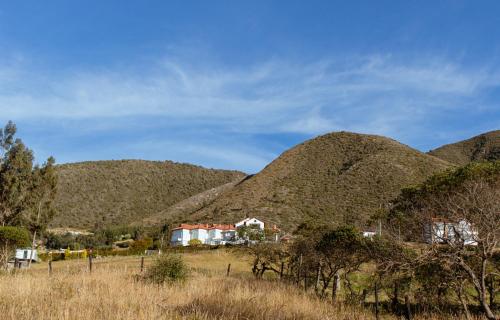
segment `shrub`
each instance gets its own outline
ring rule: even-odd
[[[152,246],[153,242],[154,241],[150,238],[147,238],[146,236],[146,238],[134,241],[134,242],[130,244],[130,249],[132,253],[142,253],[150,247]]]
[[[0,228],[0,265],[5,268],[7,267],[7,263],[10,257],[14,252],[16,247],[27,247],[30,243],[30,239],[28,231],[26,229],[10,226],[4,226]]]
[[[188,245],[191,246],[198,246],[202,245],[202,244],[201,240],[197,239],[192,239],[188,241]]]
[[[170,254],[166,254],[158,257],[154,263],[147,271],[144,276],[145,281],[157,284],[180,282],[183,282],[187,277],[189,273],[188,267],[183,260],[181,256],[177,255]]]

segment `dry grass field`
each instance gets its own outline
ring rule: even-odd
[[[248,258],[219,250],[210,252],[188,253],[182,255],[192,270],[188,281],[182,284],[160,286],[135,280],[134,275],[139,273],[140,257],[119,257],[94,260],[93,272],[89,273],[87,263],[82,260],[53,262],[53,274],[49,277],[46,263],[38,264],[30,270],[22,270],[14,274],[0,276],[0,318],[5,320],[16,319],[65,319],[69,320],[126,319],[134,320],[151,319],[296,319],[375,319],[374,315],[368,310],[340,304],[334,306],[328,301],[322,301],[293,287],[273,281],[256,280],[252,277]],[[231,275],[226,277],[227,263],[231,263]],[[151,263],[153,258],[146,258],[146,268]],[[397,319],[390,316],[383,316],[382,319]]]

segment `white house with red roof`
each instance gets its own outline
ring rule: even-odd
[[[172,230],[171,243],[173,245],[180,245],[185,246],[189,245],[189,241],[195,239],[199,240],[203,244],[213,245],[224,244],[228,241],[234,240],[236,236],[236,228],[234,225],[216,224],[181,224],[180,226],[175,228]]]
[[[236,228],[245,227],[251,227],[257,229],[264,230],[265,225],[264,222],[261,221],[255,218],[245,218],[245,219],[241,221],[236,223],[235,226]]]
[[[235,224],[182,224],[172,230],[171,245],[176,246],[185,246],[189,245],[189,241],[195,239],[199,240],[202,244],[213,245],[225,244],[225,243],[243,239],[237,239],[237,228],[246,227],[263,232],[265,226],[263,222],[255,218],[247,218]],[[272,227],[277,236],[280,230],[275,226]],[[276,241],[278,239],[276,235]]]

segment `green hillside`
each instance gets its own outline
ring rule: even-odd
[[[429,152],[430,154],[455,164],[461,165],[465,165],[472,161],[477,161],[486,160],[491,161],[496,160],[500,160],[500,129],[482,134],[466,140],[451,144],[445,145]]]
[[[328,224],[350,223],[364,225],[368,217],[397,196],[401,188],[424,181],[429,176],[452,166],[450,163],[410,148],[396,141],[379,136],[341,132],[324,135],[300,144],[284,153],[256,175],[247,178],[233,187],[229,188],[200,208],[190,208],[164,218],[175,221],[196,221],[233,222],[246,216],[255,216],[276,224],[287,230],[291,230],[305,220],[311,219]]]
[[[235,171],[217,170],[208,169],[193,165],[176,163],[168,161],[163,162],[135,160],[123,160],[121,161],[102,161],[67,164],[57,166],[57,170],[59,181],[56,201],[57,215],[52,223],[52,227],[60,227],[92,228],[98,226],[122,225],[141,220],[149,215],[164,209],[182,200],[204,191],[243,177],[243,173]]]

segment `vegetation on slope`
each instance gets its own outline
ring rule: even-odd
[[[56,204],[58,214],[50,225],[81,228],[91,228],[115,225],[124,225],[136,221],[141,220],[149,215],[164,209],[182,200],[201,192],[243,177],[243,173],[235,171],[215,170],[187,164],[181,164],[168,161],[164,162],[135,160],[123,160],[119,161],[102,161],[67,164],[56,166],[59,180]]]
[[[398,195],[401,188],[422,182],[429,176],[452,166],[447,162],[412,149],[393,140],[379,136],[341,132],[324,135],[300,144],[284,153],[259,173],[242,181],[206,206],[194,212],[184,212],[176,217],[176,221],[202,221],[233,222],[246,216],[255,216],[277,224],[286,230],[291,230],[305,220],[314,220],[318,222],[336,225],[343,224],[363,225],[372,214]]]
[[[486,161],[500,160],[500,129],[482,134],[466,140],[451,144],[446,145],[430,151],[429,154],[458,165],[465,165],[471,161],[475,161],[488,160]]]
[[[142,220],[142,224],[149,225],[155,225],[164,223],[173,217],[179,217],[187,213],[194,212],[212,203],[223,193],[233,188],[236,184],[240,183],[243,178],[241,178],[225,184],[205,191],[181,201],[171,206],[166,209],[149,216]],[[139,221],[137,224],[141,224]]]

